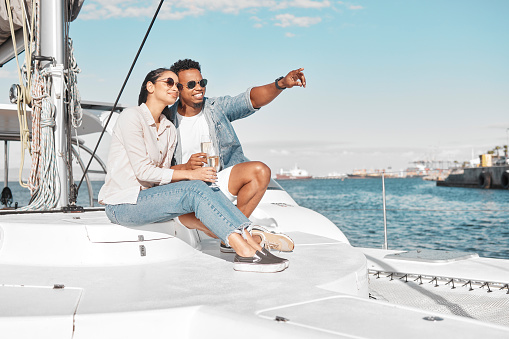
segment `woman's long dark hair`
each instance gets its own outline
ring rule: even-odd
[[[161,74],[167,71],[169,71],[169,69],[165,68],[159,68],[149,72],[146,76],[142,84],[139,95],[138,104],[139,105],[146,102],[148,96],[148,92],[146,87],[148,82],[150,82],[154,83],[158,79]]]

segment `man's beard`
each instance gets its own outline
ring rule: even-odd
[[[203,104],[203,102],[199,102],[201,103],[193,103],[193,108],[195,109],[202,108]]]

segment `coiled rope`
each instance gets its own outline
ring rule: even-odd
[[[40,112],[40,138],[38,148],[40,151],[37,157],[33,156],[32,166],[37,161],[37,169],[31,178],[38,180],[38,185],[33,188],[31,201],[29,205],[19,209],[22,210],[47,210],[55,207],[58,202],[58,198],[61,190],[57,164],[54,135],[55,119],[55,107],[50,97],[51,75],[47,69],[44,69],[39,72],[34,72],[34,111]]]
[[[21,162],[19,172],[19,182],[21,186],[27,188],[28,184],[23,183],[22,178],[22,171],[24,166],[25,150],[31,152],[29,136],[30,137],[27,120],[27,111],[26,106],[31,104],[30,84],[31,82],[31,57],[32,53],[31,48],[31,44],[29,43],[27,21],[27,14],[25,11],[25,6],[21,5],[22,9],[22,24],[25,53],[25,64],[22,69],[19,65],[19,61],[17,53],[17,47],[15,35],[13,14],[10,0],[5,0],[12,40],[19,80],[19,84],[17,87],[17,107],[20,130],[21,154]],[[34,15],[32,15],[32,29],[34,26]],[[35,0],[32,3],[32,13],[35,6]]]
[[[35,63],[32,88],[32,140],[31,147],[32,151],[31,168],[28,183],[28,187],[33,197],[38,188],[40,183],[39,166],[39,162],[41,150],[40,144],[41,136],[41,129],[40,125],[42,105],[42,99],[44,95],[44,80],[42,79],[38,68],[40,62],[36,61]],[[39,36],[40,32],[39,27],[40,22],[39,11],[39,0],[33,2],[34,4],[32,14],[34,24],[32,32],[32,37],[34,49],[33,53],[38,54],[40,53]]]

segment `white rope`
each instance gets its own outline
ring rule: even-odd
[[[40,180],[39,170],[40,148],[40,135],[41,133],[40,122],[42,106],[42,100],[44,93],[44,81],[40,76],[38,68],[39,62],[35,61],[34,74],[32,78],[32,129],[32,141],[31,145],[32,153],[32,162],[31,169],[28,181],[28,186],[32,196],[37,191]],[[39,0],[33,2],[32,17],[32,28],[31,44],[33,47],[33,53],[37,55],[39,54],[39,22],[40,18],[39,13]]]
[[[47,210],[53,208],[57,205],[60,194],[60,183],[57,164],[54,135],[55,119],[55,107],[50,98],[51,74],[44,68],[40,73],[34,73],[34,82],[38,85],[36,86],[37,94],[43,93],[39,96],[34,96],[34,102],[41,106],[40,129],[41,127],[40,143],[39,168],[40,182],[36,189],[32,194],[32,199],[29,205],[20,209],[23,210]]]
[[[31,49],[28,42],[28,34],[26,13],[22,9],[22,24],[25,49],[25,65],[27,66],[22,69],[19,65],[17,50],[17,46],[14,27],[12,10],[10,0],[5,0],[13,45],[18,72],[19,82],[17,97],[17,107],[20,130],[21,154],[21,162],[19,172],[19,182],[22,187],[28,187],[28,184],[23,183],[22,178],[22,171],[24,166],[25,150],[31,151],[30,147],[29,134],[26,105],[31,103],[30,88]],[[23,73],[25,73],[25,78],[24,80]]]
[[[44,85],[38,70],[35,67],[32,88],[32,164],[30,174],[28,181],[28,185],[32,196],[37,191],[40,181],[40,171],[39,164],[41,149],[41,127],[40,123],[42,107],[42,100],[44,96]]]

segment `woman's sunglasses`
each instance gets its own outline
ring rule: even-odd
[[[195,88],[196,84],[198,83],[201,87],[205,87],[207,85],[208,81],[207,79],[203,79],[198,82],[193,80],[194,81],[191,81],[187,82],[187,88],[189,89],[191,89]]]
[[[164,79],[156,80],[156,82],[162,82],[166,83],[169,88],[171,88],[176,85],[178,90],[182,90],[183,89],[183,85],[180,83],[176,83],[175,85],[175,82],[173,78],[166,78]],[[189,88],[189,84],[188,82],[188,86]],[[206,81],[205,82],[206,84]]]

